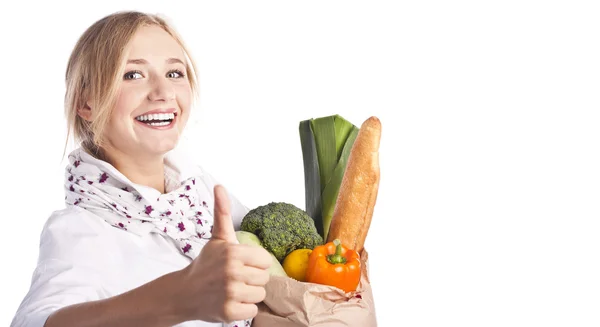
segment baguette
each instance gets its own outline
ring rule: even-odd
[[[327,242],[339,239],[344,246],[356,250],[361,255],[370,226],[378,192],[380,176],[379,157],[379,149],[381,134],[381,124],[379,119],[373,116],[367,119],[361,126],[350,153],[336,202],[328,235]]]

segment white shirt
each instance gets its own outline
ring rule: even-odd
[[[188,257],[183,255],[171,239],[156,233],[151,233],[141,236],[113,227],[101,218],[75,205],[53,213],[44,226],[41,234],[39,259],[32,277],[31,287],[20,305],[10,327],[42,327],[51,313],[65,306],[112,297],[138,287],[163,275],[186,267],[192,260]],[[188,166],[186,170],[180,172],[182,176],[201,175],[199,181],[212,190],[217,183],[215,179],[197,166]],[[229,193],[231,204],[232,216],[235,230],[239,230],[241,222],[248,209]],[[190,321],[177,325],[177,327],[220,327],[225,324]],[[139,191],[154,196],[160,194],[157,190],[135,184],[135,188]],[[167,174],[167,186],[172,181]],[[115,169],[110,166],[104,166],[103,169]]]

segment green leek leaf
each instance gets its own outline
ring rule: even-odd
[[[349,155],[359,130],[360,129],[339,115],[323,117],[301,121],[299,125],[305,176],[305,210],[313,219],[318,232],[326,241],[342,180],[345,172]]]
[[[323,235],[322,207],[321,194],[321,187],[317,151],[315,140],[311,126],[311,120],[307,120],[300,122],[299,128],[304,168],[305,196],[305,210],[309,216],[313,218],[317,230],[322,237]]]
[[[319,166],[321,191],[323,191],[325,186],[329,180],[337,163],[337,156],[335,140],[335,116],[329,116],[327,117],[318,118],[312,120],[312,127],[317,150],[318,162]]]
[[[335,135],[336,157],[338,161],[340,160],[342,151],[351,132],[355,126],[342,117],[336,114],[335,119]]]

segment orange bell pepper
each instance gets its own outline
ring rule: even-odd
[[[342,245],[337,238],[336,240],[314,248],[310,256],[306,273],[306,280],[307,282],[333,286],[343,290],[345,292],[355,291],[359,283],[361,275],[361,269],[360,256],[357,252]]]

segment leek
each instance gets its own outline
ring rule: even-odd
[[[339,115],[334,115],[301,121],[299,128],[304,167],[305,195],[305,210],[313,219],[318,232],[325,240],[327,237],[337,198],[347,163],[349,155],[359,130],[357,127]]]

